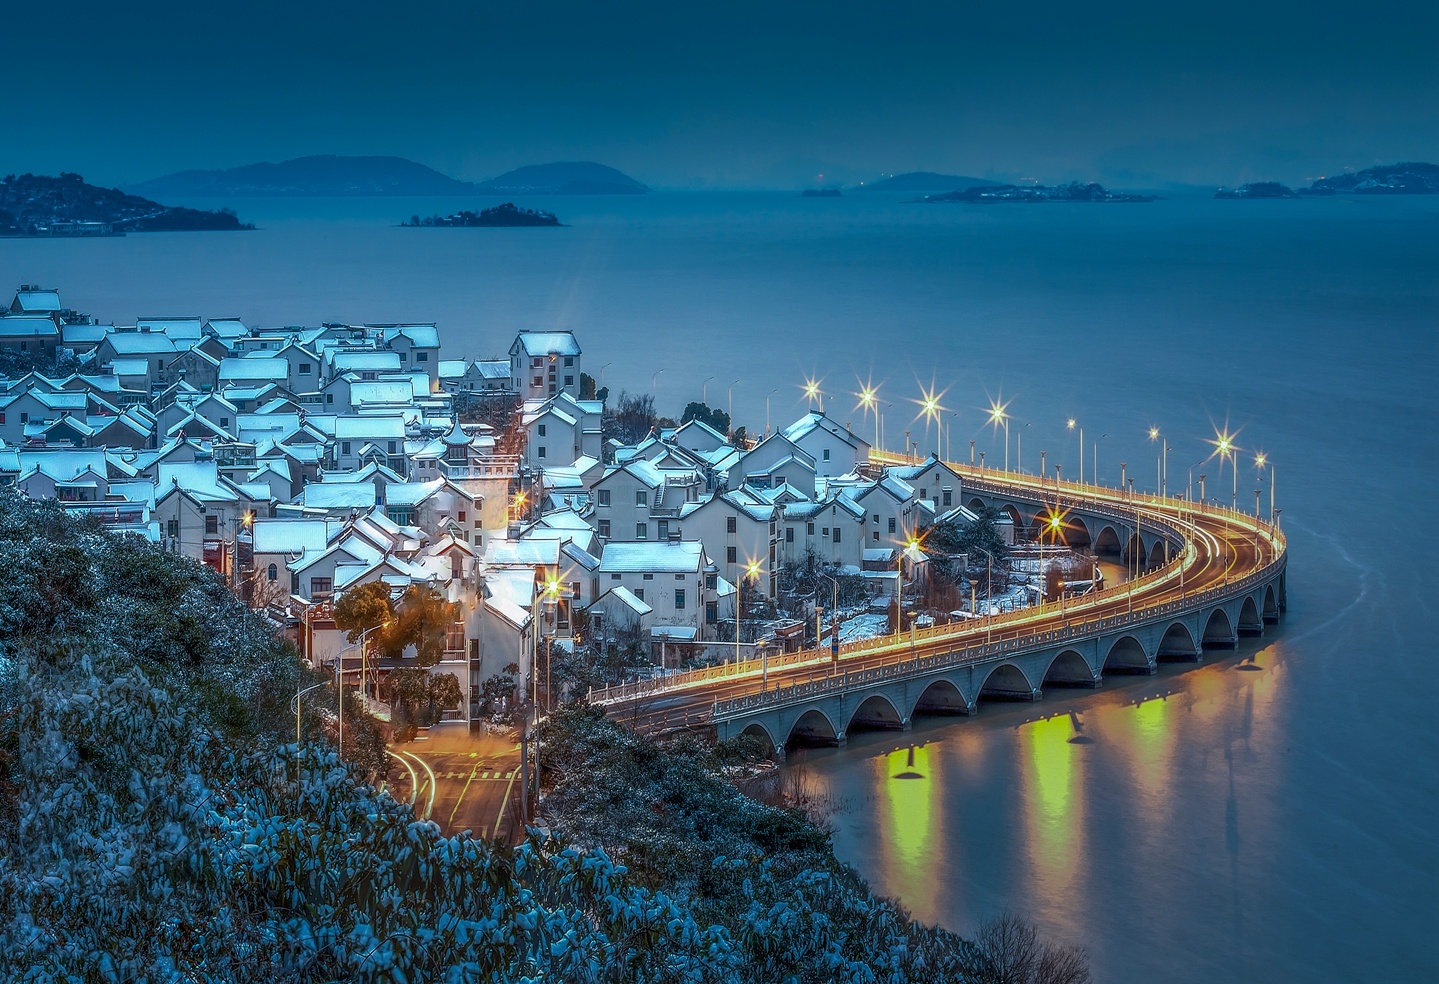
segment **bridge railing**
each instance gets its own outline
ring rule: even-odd
[[[1181,598],[1149,605],[1142,600],[1122,617],[1135,624],[1246,590],[1284,560],[1284,540],[1277,528],[1229,508],[1190,503],[1181,499],[1134,496],[1117,502],[1087,497],[1086,493],[1128,497],[1118,489],[1064,482],[1055,487],[1026,475],[975,469],[968,488],[983,493],[1020,498],[1036,497],[1041,504],[1084,511],[1125,523],[1147,524],[1181,547],[1179,556],[1163,566],[1129,581],[1073,598],[983,618],[911,631],[840,644],[839,657],[892,651],[901,654],[920,643],[945,638],[967,641],[982,636],[992,644],[993,636],[1037,643],[1046,633],[1007,634],[1017,626],[1061,613],[1065,626],[1084,625],[1089,632],[1096,629],[1083,618],[1085,612],[1128,595],[1132,597],[1162,583],[1182,579],[1181,570],[1192,560],[1192,548],[1187,539],[1201,534],[1191,517],[1198,513],[1232,522],[1269,542],[1274,559],[1245,576],[1200,592],[1181,592]],[[737,679],[800,666],[833,663],[830,647],[825,647],[722,663],[589,692],[589,700],[596,704],[616,703],[704,685],[726,679]]]
[[[710,721],[724,720],[759,709],[804,702],[818,696],[844,692],[853,687],[900,680],[956,668],[1006,660],[1016,656],[1113,631],[1139,628],[1146,624],[1183,614],[1191,609],[1224,600],[1263,582],[1271,573],[1266,569],[1225,585],[1164,602],[1137,607],[1133,612],[1068,622],[1054,629],[972,644],[947,652],[923,654],[857,670],[837,670],[755,693],[717,700],[712,707]]]

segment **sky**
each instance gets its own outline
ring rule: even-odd
[[[1365,5],[1346,0],[1111,3],[1037,0],[1025,3],[697,0],[648,3],[557,0],[434,2],[106,2],[8,4],[0,85],[6,173],[77,171],[96,184],[125,184],[188,168],[221,168],[321,153],[398,155],[476,181],[527,163],[588,159],[610,164],[657,188],[794,188],[921,169],[1010,180],[1096,180],[1123,188],[1275,179],[1292,184],[1385,161],[1439,159],[1439,4],[1418,0]]]

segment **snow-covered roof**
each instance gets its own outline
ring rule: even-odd
[[[523,331],[518,334],[516,343],[528,356],[576,356],[581,354],[581,349],[572,332],[567,331]]]
[[[265,382],[282,382],[288,379],[289,365],[283,360],[271,358],[226,358],[220,361],[219,376],[222,381]]]
[[[56,338],[59,334],[59,330],[52,319],[43,317],[0,317],[0,338]]]
[[[387,344],[392,343],[395,338],[403,336],[410,340],[412,346],[426,348],[438,348],[440,344],[436,326],[432,324],[386,326],[383,331],[383,338]]]
[[[15,299],[12,306],[26,313],[44,313],[57,312],[61,310],[61,304],[58,290],[37,288],[27,289],[16,290]]]
[[[559,539],[529,538],[522,540],[510,540],[499,538],[491,538],[486,545],[484,560],[487,565],[500,566],[534,567],[539,566],[555,566],[559,563],[560,543]]]
[[[699,541],[671,541],[660,542],[612,542],[606,545],[601,556],[599,569],[601,573],[689,573],[697,571],[702,565],[703,547]]]
[[[594,604],[599,604],[610,598],[613,598],[640,616],[651,614],[653,610],[651,606],[639,598],[630,590],[621,585],[612,588],[605,592]]]
[[[326,549],[328,540],[328,528],[324,520],[256,519],[252,526],[253,552],[257,554],[290,554],[301,553],[307,550],[322,551]]]

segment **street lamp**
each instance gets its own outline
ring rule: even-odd
[[[657,377],[665,370],[662,368],[655,371],[652,375],[652,397],[657,406]]]
[[[1025,422],[1016,435],[1016,468],[1019,473],[1023,475],[1022,441],[1022,437],[1025,430],[1031,425],[1030,422]]]
[[[301,740],[301,698],[306,694],[312,691],[328,685],[328,681],[324,681],[298,691],[292,699],[291,704],[294,709],[296,717],[296,738],[297,750]]]
[[[766,415],[765,422],[765,436],[768,437],[771,427],[770,404],[770,399],[779,389],[775,388],[768,393],[765,398]]]
[[[343,667],[344,653],[356,648],[360,649],[362,658],[361,679],[363,684],[366,675],[365,656],[365,644],[370,633],[387,625],[387,620],[363,630],[358,641],[350,646],[342,648],[337,654],[335,662],[336,674],[337,704],[337,742],[339,756],[343,759]],[[366,706],[368,710],[368,700]]]
[[[716,376],[712,375],[706,378],[702,383],[702,402],[708,409],[707,398],[707,382],[715,378]]]
[[[730,417],[730,425],[731,433],[733,430],[733,386],[737,384],[740,380],[735,378],[728,386],[728,397],[727,412]]]
[[[831,624],[832,628],[831,641],[831,658],[833,663],[837,664],[839,660],[839,645],[838,632],[839,624],[837,615],[838,603],[838,583],[836,579],[826,574],[820,573],[821,577],[830,581],[833,586],[833,594],[831,612]],[[817,636],[816,644],[818,649],[820,641]]]
[[[1083,429],[1082,425],[1077,425],[1076,419],[1072,417],[1067,419],[1067,429],[1072,432],[1078,429],[1079,447],[1079,466],[1078,481],[1081,486],[1083,483],[1083,463],[1084,459],[1083,448],[1084,442]]]
[[[1003,424],[1005,437],[1004,456],[1004,470],[1007,474],[1009,468],[1008,446],[1009,428],[1009,417],[1005,411],[1008,404],[994,403],[989,410],[991,424],[997,426]]]
[[[880,443],[879,424],[879,416],[877,402],[878,388],[868,383],[864,383],[857,394],[858,400],[857,406],[867,415],[872,413],[874,417],[875,437],[874,445],[877,451]]]
[[[599,384],[599,388],[604,389],[604,380],[605,370],[614,363],[609,362],[600,367]]]

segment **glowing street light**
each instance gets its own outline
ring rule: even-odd
[[[878,451],[880,442],[878,398],[878,388],[867,382],[862,384],[860,390],[855,394],[858,400],[857,407],[866,415],[873,413],[874,418],[875,436],[874,448]]]
[[[821,413],[823,410],[823,393],[820,387],[822,380],[806,378],[803,389],[806,400],[811,404],[818,403]]]
[[[997,427],[1003,425],[1005,436],[1004,461],[1004,470],[1008,473],[1009,467],[1008,449],[1009,427],[1009,415],[1005,412],[1008,404],[995,402],[988,410],[991,425]]]

